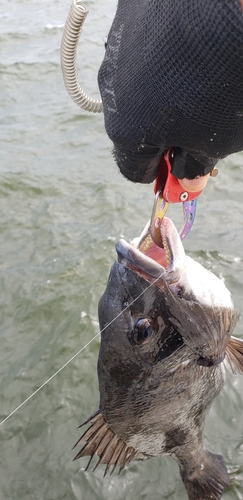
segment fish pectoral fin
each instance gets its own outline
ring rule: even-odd
[[[243,340],[235,337],[231,336],[226,349],[226,357],[225,355],[224,363],[229,372],[234,375],[237,374],[243,374]]]
[[[111,428],[100,411],[98,411],[87,420],[86,420],[85,424],[89,423],[90,426],[84,433],[74,446],[73,448],[78,445],[82,441],[86,442],[73,460],[86,456],[91,457],[85,470],[87,470],[94,455],[99,456],[99,460],[94,469],[94,471],[99,464],[107,464],[105,475],[111,466],[111,474],[117,466],[122,470],[131,460],[144,458],[141,453],[137,452],[134,448],[126,444]]]
[[[188,473],[187,470],[181,471],[181,475],[188,494],[189,500],[220,500],[222,496],[225,487],[229,486],[230,482],[229,476],[222,456],[211,452],[205,449],[205,458],[201,464],[191,472]]]
[[[193,300],[187,300],[175,294],[170,290],[166,297],[166,301],[171,315],[170,320],[172,324],[176,327],[188,347],[202,358],[216,360],[222,360],[231,334],[239,318],[239,314],[237,310],[232,308],[216,308],[203,305]]]

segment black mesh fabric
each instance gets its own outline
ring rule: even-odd
[[[243,12],[240,0],[119,0],[116,14],[108,37],[105,57],[100,68],[98,78],[103,103],[106,130],[114,145],[114,156],[122,173],[129,179],[136,182],[151,182],[157,175],[159,160],[164,151],[171,147],[176,148],[175,162],[173,173],[179,177],[193,178],[197,175],[203,175],[211,170],[218,160],[232,153],[243,149]]]

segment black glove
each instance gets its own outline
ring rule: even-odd
[[[191,178],[210,172],[219,159],[243,149],[243,11],[240,0],[119,0],[116,15],[108,37],[105,58],[100,68],[98,80],[104,108],[105,124],[107,132],[114,144],[114,156],[123,175],[134,182],[151,182],[156,177],[161,156],[166,149],[175,148],[178,159],[174,172],[176,176]]]

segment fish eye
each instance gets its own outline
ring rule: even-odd
[[[132,333],[132,339],[135,344],[142,344],[147,343],[153,332],[153,329],[151,324],[151,320],[146,318],[140,318],[136,323],[134,329]]]

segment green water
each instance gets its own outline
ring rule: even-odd
[[[78,109],[70,100],[63,85],[59,61],[59,50],[63,26],[70,4],[63,0],[48,2],[44,0],[0,2],[1,79],[0,108],[1,145],[0,150],[0,291],[0,421],[5,418],[95,336],[99,331],[97,319],[97,303],[105,287],[110,267],[115,258],[115,243],[122,235],[128,240],[139,233],[149,218],[153,201],[152,186],[133,185],[120,176],[110,153],[111,144],[105,134],[102,115],[91,115]],[[176,465],[171,458],[153,459],[143,463],[133,462],[120,476],[114,475],[103,479],[103,468],[93,473],[84,471],[87,459],[74,462],[71,448],[81,434],[77,427],[98,407],[99,399],[96,365],[99,346],[99,336],[54,378],[0,427],[0,499],[79,500],[187,499]],[[211,180],[200,201],[195,226],[185,242],[186,252],[224,279],[233,296],[236,307],[243,312],[243,237],[243,189],[242,176],[243,154],[237,154],[221,163],[219,177]],[[205,446],[224,455],[233,484],[224,495],[225,500],[243,499],[243,377],[227,376],[225,387],[213,405],[205,432]],[[79,56],[83,86],[93,97],[98,97],[96,75],[104,50],[104,43],[116,6],[113,0],[85,2],[90,11],[80,45]],[[170,214],[179,228],[183,220],[179,206],[170,208]],[[243,336],[242,319],[234,333]]]

